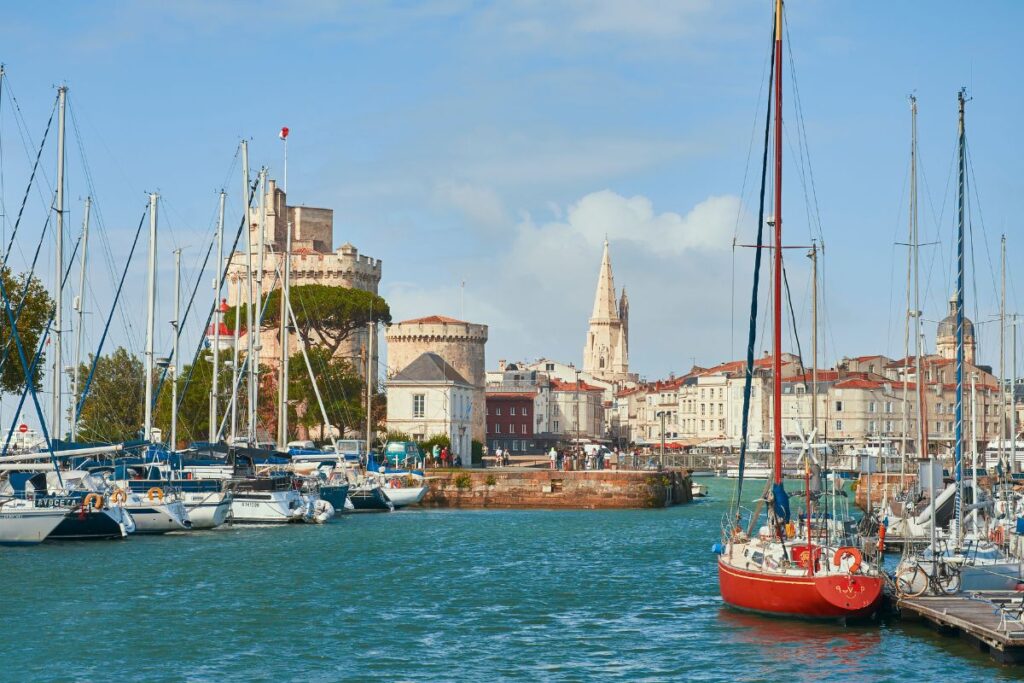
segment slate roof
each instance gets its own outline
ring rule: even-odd
[[[428,352],[422,354],[392,378],[390,382],[407,382],[411,383],[428,382],[449,382],[470,387],[472,386],[461,374],[436,353]]]

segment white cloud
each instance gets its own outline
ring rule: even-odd
[[[748,221],[736,196],[711,196],[684,213],[658,212],[649,198],[642,196],[625,197],[608,189],[587,194],[544,223],[527,216],[507,229],[510,238],[488,254],[426,272],[418,284],[406,282],[388,284],[385,292],[396,320],[433,314],[464,315],[459,280],[465,278],[464,318],[489,325],[488,364],[499,358],[526,359],[547,355],[578,362],[591,309],[605,234],[610,242],[616,286],[629,289],[631,304],[631,348],[637,369],[656,373],[688,366],[690,354],[718,358],[730,324],[730,251],[736,220]],[[682,344],[679,336],[663,334],[665,320],[674,320],[673,330],[684,320],[702,320],[702,332]],[[679,278],[678,274],[699,271],[699,278]],[[669,359],[670,368],[651,366]]]
[[[434,200],[444,205],[452,207],[464,215],[474,226],[490,230],[497,229],[507,224],[508,216],[502,200],[494,190],[488,187],[450,180],[445,180],[437,183],[434,190]]]

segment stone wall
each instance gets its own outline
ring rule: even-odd
[[[430,472],[428,479],[430,488],[421,505],[427,507],[466,508],[608,509],[656,508],[691,502],[691,480],[688,473],[681,471],[650,472],[624,471],[563,471],[524,469],[475,469],[437,472]]]
[[[387,375],[391,376],[405,368],[423,353],[430,352],[438,354],[474,386],[472,424],[472,438],[483,443],[486,439],[486,395],[485,345],[488,337],[488,329],[486,325],[458,321],[425,323],[414,320],[392,324],[386,329],[387,349]]]

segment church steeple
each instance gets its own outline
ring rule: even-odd
[[[618,319],[614,282],[609,251],[609,244],[606,238],[604,245],[602,261],[600,269],[591,322],[596,321]]]
[[[617,298],[615,288],[608,241],[605,239],[593,309],[586,341],[583,352],[583,369],[597,378],[615,382],[632,380],[628,367],[628,299],[623,289],[621,298]]]

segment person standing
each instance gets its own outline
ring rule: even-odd
[[[550,469],[555,470],[557,462],[557,452],[554,446],[552,446],[549,452],[550,465]]]

